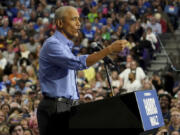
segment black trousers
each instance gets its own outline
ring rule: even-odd
[[[57,135],[62,134],[62,130],[67,130],[69,127],[70,109],[72,105],[64,102],[56,101],[58,100],[47,99],[43,99],[40,103],[38,107],[37,114],[38,125],[39,129],[40,135]]]

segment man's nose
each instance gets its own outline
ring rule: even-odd
[[[77,26],[80,27],[81,25],[81,23],[78,19],[77,21]]]

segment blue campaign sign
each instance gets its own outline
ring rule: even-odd
[[[156,91],[154,90],[146,90],[144,91],[136,91],[135,94],[139,110],[143,126],[144,130],[144,131],[149,130],[156,128],[158,128],[164,126],[164,122],[160,106]]]

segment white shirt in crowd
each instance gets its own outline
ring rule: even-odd
[[[119,88],[120,86],[120,81],[118,80],[111,80],[112,87],[116,87]]]
[[[127,93],[140,90],[142,89],[142,85],[140,81],[138,80],[134,80],[132,83],[128,80],[125,84],[124,82],[123,89],[126,89],[127,91]]]
[[[141,67],[137,67],[135,71],[136,75],[135,80],[130,86],[131,81],[130,83],[129,78],[129,74],[131,71],[131,69],[129,68],[125,69],[119,76],[122,80],[123,78],[123,84],[122,88],[127,89],[129,93],[129,91],[131,91],[140,90],[142,87],[141,81],[144,79],[145,79],[146,76],[142,68]],[[135,88],[132,88],[133,87]]]
[[[21,52],[21,57],[23,58],[27,58],[27,60],[30,53],[30,51],[24,51],[26,52]]]
[[[155,44],[157,43],[157,39],[155,34],[152,32],[151,33],[146,35],[146,40],[150,41],[152,45],[152,47],[155,51]]]
[[[15,53],[13,52],[4,51],[3,54],[4,58],[6,58],[7,62],[9,62],[11,64],[15,63],[14,62]]]
[[[157,23],[153,24],[150,22],[148,22],[147,25],[147,27],[151,27],[153,32],[157,34],[162,34],[162,28],[160,23]]]
[[[0,59],[0,67],[3,71],[4,70],[6,65],[7,65],[7,60],[5,58],[1,58],[3,59]]]
[[[40,44],[37,42],[32,45],[31,43],[27,43],[26,46],[30,52],[34,52],[35,53],[37,48]]]

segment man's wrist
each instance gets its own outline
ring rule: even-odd
[[[109,53],[112,53],[113,51],[111,46],[108,46],[107,48]]]

